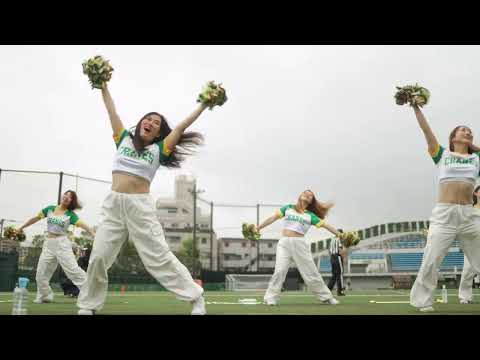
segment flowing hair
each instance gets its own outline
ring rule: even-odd
[[[184,132],[181,136],[179,141],[176,146],[172,151],[168,158],[160,160],[160,164],[166,167],[175,168],[179,168],[181,163],[186,159],[185,156],[193,155],[196,147],[203,144],[204,138],[202,134],[197,132],[193,132]],[[164,116],[156,112],[150,112],[143,116],[137,124],[135,128],[130,128],[130,134],[136,151],[140,153],[144,151],[145,147],[141,138],[140,135],[141,122],[147,117],[155,114],[161,118],[160,135],[151,142],[153,143],[157,143],[164,140],[171,132],[172,130]],[[132,129],[134,130],[132,134]]]
[[[454,152],[454,148],[453,139],[454,139],[459,128],[463,127],[467,128],[471,130],[469,127],[463,125],[459,125],[453,129],[449,136],[449,147],[450,151]],[[471,154],[473,153],[473,150],[469,145],[468,149],[468,153]]]
[[[321,202],[317,200],[314,194],[311,190],[305,190],[312,193],[312,202],[308,205],[307,209],[316,215],[321,219],[325,219],[327,215],[329,210],[334,206],[334,204],[329,202],[325,203]],[[296,211],[299,211],[298,206],[298,200],[295,206]]]
[[[81,209],[82,207],[82,206],[75,191],[71,190],[67,190],[64,194],[65,195],[68,193],[70,193],[71,197],[71,201],[68,207],[68,210],[72,211],[77,209]]]
[[[480,188],[480,186],[477,186],[474,190],[473,195],[472,193],[473,202],[473,206],[477,206],[476,205],[478,201],[478,198],[476,194],[475,196],[476,191],[477,193]]]

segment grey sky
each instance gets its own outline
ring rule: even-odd
[[[160,169],[152,185],[152,194],[164,197],[173,195],[174,175],[181,173],[195,174],[200,188],[205,190],[203,197],[217,202],[250,204],[294,202],[303,189],[312,189],[320,200],[333,200],[336,204],[329,217],[331,224],[348,229],[362,228],[379,223],[428,218],[436,197],[436,168],[426,152],[425,141],[410,108],[394,105],[395,86],[417,82],[432,91],[431,103],[424,110],[440,143],[445,143],[451,129],[459,124],[469,125],[476,133],[479,115],[480,51],[479,46],[1,46],[0,129],[2,135],[1,168],[62,171],[110,180],[114,149],[109,122],[98,90],[91,90],[86,76],[82,74],[81,62],[98,53],[108,58],[115,69],[110,86],[119,113],[126,127],[133,126],[145,112],[158,111],[165,115],[173,126],[194,110],[196,97],[206,81],[215,80],[224,83],[229,99],[224,106],[204,113],[191,129],[201,131],[206,137],[206,145],[178,171]],[[38,177],[3,173],[0,185],[0,217],[24,220],[37,213],[39,209],[56,201],[57,177]],[[108,190],[106,185],[81,185],[78,192],[87,206],[79,214],[93,225],[96,221],[98,210]],[[219,235],[231,235],[226,228],[255,220],[255,209],[247,219],[245,212],[217,209],[215,215]],[[317,239],[328,237],[328,232],[312,230],[309,237]],[[278,225],[265,234],[278,237]],[[262,220],[272,212],[272,208],[262,210]],[[76,182],[67,178],[67,188]]]

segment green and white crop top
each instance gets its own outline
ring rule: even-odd
[[[77,225],[77,226],[81,223],[78,216],[72,211],[68,210],[62,215],[54,215],[55,210],[57,206],[51,205],[43,209],[37,214],[40,219],[47,217],[47,231],[50,233],[62,235],[66,234],[68,229],[69,225]]]
[[[310,226],[314,226],[318,228],[322,227],[325,221],[321,219],[311,211],[307,210],[303,213],[298,213],[295,209],[294,205],[289,204],[284,206],[277,211],[277,215],[281,218],[285,217],[284,218],[284,229],[291,230],[301,234],[305,234],[309,230]]]
[[[167,148],[165,142],[163,141],[146,146],[144,150],[140,155],[136,150],[133,144],[133,141],[127,130],[123,129],[119,135],[114,135],[115,143],[117,147],[117,151],[114,157],[112,172],[121,172],[138,176],[145,179],[151,183],[160,165],[160,161],[166,159],[171,154],[171,150]]]
[[[440,183],[452,181],[463,181],[475,185],[476,180],[480,175],[480,153],[467,154],[463,155],[451,152],[450,150],[443,147],[444,146],[437,145],[437,147],[433,153],[430,153],[434,162],[438,166],[439,172],[438,178]]]

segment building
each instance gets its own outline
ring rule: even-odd
[[[394,288],[411,288],[421,265],[426,239],[426,234],[429,224],[429,220],[419,220],[375,225],[359,231],[361,242],[349,250],[344,273],[345,282],[351,284],[351,288],[361,289]],[[439,280],[448,286],[457,287],[463,267],[464,255],[457,239],[451,245],[439,268]],[[327,239],[311,244],[312,254],[324,279],[328,281],[331,274],[331,266],[329,254],[327,249],[331,239]]]
[[[275,257],[278,239],[261,239],[258,243],[240,238],[225,237],[225,238],[218,238],[219,248],[218,253],[220,254],[219,258],[220,270],[230,272],[239,271],[237,272],[252,271],[257,271],[264,272],[268,271],[273,272],[275,265],[276,255]],[[257,246],[260,245],[259,253],[260,252],[259,262],[257,260]]]
[[[165,232],[166,240],[171,250],[175,252],[180,250],[182,242],[193,237],[193,197],[192,193],[196,179],[194,177],[185,175],[180,175],[175,178],[175,187],[174,198],[157,198],[156,205],[157,216]],[[215,232],[211,229],[210,224],[211,223],[210,214],[203,214],[201,208],[197,206],[196,213],[196,221],[197,225],[196,236],[196,247],[199,252],[202,268],[215,270],[217,267],[217,252],[218,246]]]

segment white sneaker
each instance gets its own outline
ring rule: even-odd
[[[85,309],[81,309],[78,311],[78,315],[94,315],[95,313],[95,311],[93,310]]]
[[[201,297],[194,301],[193,302],[193,308],[191,314],[192,315],[204,315],[206,314],[205,301],[202,295]]]
[[[329,299],[323,302],[330,304],[331,305],[338,305],[339,303],[340,302],[336,299],[332,297],[332,298]]]
[[[427,306],[429,307],[425,307],[419,308],[419,311],[424,312],[433,312],[436,310],[431,306]]]
[[[34,303],[39,304],[45,303],[49,303],[53,302],[53,295],[50,295],[43,299],[38,297],[33,300]]]
[[[264,300],[264,304],[268,305],[269,306],[277,306],[277,302],[276,302],[273,300]]]
[[[460,304],[471,304],[474,302],[471,300],[462,300],[464,299],[460,300]]]

